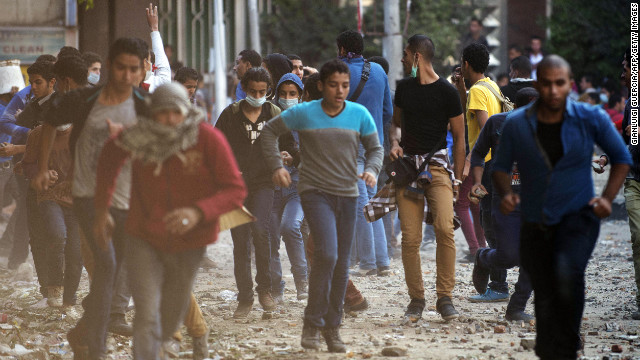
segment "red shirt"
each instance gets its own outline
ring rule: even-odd
[[[200,123],[198,143],[182,153],[186,159],[184,163],[176,155],[172,156],[163,162],[160,175],[155,176],[156,163],[144,163],[138,159],[133,160],[130,207],[125,230],[133,236],[143,239],[164,252],[177,252],[205,246],[216,241],[218,232],[218,220],[221,215],[242,206],[247,193],[245,185],[229,145],[221,132],[205,123]],[[95,200],[96,208],[105,208],[109,206],[118,173],[130,154],[116,144],[114,137],[105,144],[99,159]],[[203,217],[200,223],[189,232],[180,237],[169,235],[165,228],[163,217],[172,210],[184,207],[196,207],[202,212]]]

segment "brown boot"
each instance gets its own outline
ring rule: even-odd
[[[258,294],[258,298],[259,302],[265,311],[272,311],[276,309],[276,304],[270,292],[266,292],[260,293]]]

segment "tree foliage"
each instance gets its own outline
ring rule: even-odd
[[[330,59],[336,57],[337,53],[335,39],[340,32],[357,27],[356,11],[355,6],[348,5],[344,7],[339,7],[333,2],[321,0],[273,0],[273,14],[263,15],[261,32],[263,41],[263,49],[267,49],[270,43],[273,52],[279,52],[285,54],[295,53],[304,59],[306,63],[317,66]]]
[[[421,34],[429,36],[433,40],[436,50],[433,66],[436,72],[443,76],[448,76],[451,71],[451,66],[459,61],[460,56],[458,47],[462,36],[467,32],[468,22],[474,10],[462,0],[429,0],[427,1],[412,1],[409,13],[409,21],[406,34],[403,38],[404,44],[409,37],[415,34]],[[384,17],[383,0],[376,0],[374,5],[366,12],[364,30],[365,34],[370,33],[371,35],[365,37],[365,55],[379,55],[382,51],[382,34],[384,30]],[[400,0],[400,31],[403,32],[406,19],[406,1]]]
[[[267,43],[271,44],[273,52],[289,53],[294,52],[302,57],[306,63],[317,65],[336,56],[335,38],[342,31],[357,28],[357,13],[354,1],[348,1],[346,6],[338,6],[339,1],[315,0],[273,0],[273,13],[262,17],[263,50],[267,48]],[[463,0],[430,0],[426,1],[412,1],[407,37],[417,33],[429,35],[436,45],[436,62],[434,66],[439,73],[447,76],[450,72],[450,65],[459,58],[457,47],[462,34],[466,32],[468,20],[472,13],[471,7],[463,4]],[[364,57],[382,54],[382,39],[384,31],[384,0],[374,0],[373,5],[365,10],[363,25],[365,44]],[[403,30],[406,14],[406,1],[400,0],[400,9],[401,31]]]
[[[600,78],[606,78],[618,79],[621,72],[621,63],[624,52],[630,45],[630,6],[628,0],[591,1],[575,0],[553,0],[552,15],[548,22],[551,35],[548,40],[546,48],[547,52],[555,53],[563,57],[571,64],[574,74],[578,77],[586,73],[591,73]]]

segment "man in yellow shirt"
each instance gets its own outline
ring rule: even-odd
[[[489,64],[489,52],[485,45],[473,43],[464,48],[462,55],[460,71],[455,74],[454,79],[461,98],[462,104],[466,110],[465,117],[467,126],[469,149],[469,154],[475,144],[484,125],[492,115],[502,112],[502,105],[489,87],[500,93],[498,85],[484,74]],[[489,245],[493,247],[494,239],[491,218],[491,197],[487,196],[480,202],[480,208],[470,203],[468,195],[473,185],[472,177],[466,177],[461,185],[459,198],[455,205],[456,214],[460,217],[464,234],[469,246],[470,254],[475,257],[478,247],[486,247],[485,237]],[[497,271],[491,274],[491,282],[486,293],[471,297],[470,300],[475,302],[496,301],[507,301],[509,296],[506,280],[506,271]],[[491,160],[490,152],[485,159],[487,170],[482,182],[489,192],[492,192],[490,176]],[[463,79],[469,80],[472,85],[467,94]],[[468,155],[465,166],[465,175],[468,175],[469,161]],[[469,214],[470,206],[474,217],[473,226]],[[480,211],[480,216],[476,215]]]

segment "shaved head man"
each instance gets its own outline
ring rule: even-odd
[[[571,67],[562,57],[551,55],[544,58],[538,65],[535,86],[540,95],[539,100],[513,112],[505,122],[493,167],[494,190],[501,196],[501,212],[507,214],[519,207],[522,215],[520,260],[522,268],[529,273],[536,298],[535,305],[537,333],[536,354],[543,359],[575,359],[581,344],[580,331],[585,295],[584,273],[596,243],[600,227],[600,219],[610,215],[612,202],[625,179],[631,163],[631,157],[608,116],[601,108],[575,102],[568,98],[572,83]],[[594,194],[594,186],[590,171],[594,144],[598,144],[608,156],[612,166],[606,187],[600,197]],[[511,188],[511,169],[515,161],[520,172],[521,192],[516,195]]]

